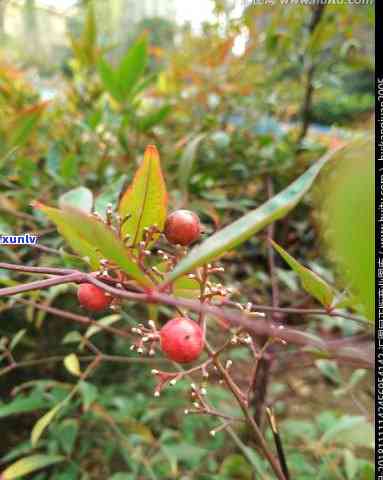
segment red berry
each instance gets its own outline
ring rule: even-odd
[[[175,317],[165,324],[160,331],[161,348],[164,353],[172,360],[179,363],[186,363],[191,362],[197,359],[201,353],[204,347],[204,343],[203,332],[200,326],[195,322],[188,318],[182,317]]]
[[[79,287],[77,293],[78,298],[79,302],[82,306],[88,310],[96,312],[104,310],[109,306],[112,301],[112,297],[106,295],[105,291],[98,287],[90,283],[82,283]]]
[[[199,218],[195,213],[187,210],[177,210],[169,215],[166,221],[164,232],[167,239],[170,243],[186,246],[199,239],[201,231],[201,226]]]

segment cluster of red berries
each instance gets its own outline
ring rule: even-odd
[[[204,347],[204,337],[202,329],[197,323],[190,319],[185,317],[175,317],[167,322],[162,328],[159,333],[160,343],[162,351],[166,354],[169,359],[179,363],[186,363],[191,362],[197,359],[201,353]],[[177,245],[187,246],[199,239],[201,232],[201,226],[199,218],[195,213],[187,210],[177,210],[169,215],[166,221],[164,230],[165,238],[172,244]],[[79,286],[77,293],[80,305],[92,312],[99,312],[104,310],[109,307],[114,297],[109,295],[102,289],[90,283],[84,283]]]

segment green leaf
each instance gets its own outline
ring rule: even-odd
[[[143,238],[144,229],[155,224],[161,230],[163,229],[167,213],[167,204],[168,198],[165,184],[162,173],[158,151],[154,145],[149,145],[146,149],[143,161],[135,175],[132,183],[122,195],[118,207],[118,211],[123,221],[122,232],[122,236],[130,235],[131,239],[130,245],[136,246]],[[125,222],[124,219],[128,216],[131,216]]]
[[[72,331],[65,335],[65,336],[62,341],[63,344],[72,343],[77,343],[81,342],[83,337],[82,336],[79,332],[75,331]]]
[[[178,171],[178,178],[179,184],[182,190],[186,191],[187,189],[193,167],[194,162],[198,148],[201,142],[206,135],[207,134],[202,133],[197,135],[188,143],[183,151],[179,164]]]
[[[35,446],[43,433],[58,413],[70,400],[76,393],[80,386],[81,382],[75,385],[67,396],[50,410],[42,417],[36,422],[32,430],[31,435],[31,442],[33,447]]]
[[[333,290],[325,281],[314,272],[303,266],[284,250],[283,248],[273,241],[271,241],[272,245],[275,249],[292,269],[298,274],[302,284],[303,289],[318,300],[323,305],[327,307],[331,306],[334,296]]]
[[[365,369],[356,369],[352,374],[349,380],[345,386],[334,391],[334,396],[339,397],[348,393],[366,376],[367,372]]]
[[[329,253],[338,264],[346,286],[350,288],[360,304],[364,306],[365,314],[370,322],[375,322],[374,277],[374,196],[374,180],[372,139],[363,139],[352,143],[336,156],[334,163],[335,167],[330,175],[326,175],[326,182],[320,190],[320,199],[323,203],[321,212],[322,230],[323,237],[329,248]]]
[[[63,156],[60,166],[60,170],[59,175],[65,180],[64,184],[69,184],[72,179],[78,178],[78,157],[74,154],[67,154]]]
[[[324,376],[334,383],[334,384],[339,385],[342,383],[342,379],[340,373],[337,363],[334,361],[323,359],[319,359],[314,362],[317,367],[321,372]]]
[[[177,444],[165,445],[162,447],[166,452],[168,456],[177,460],[186,462],[191,465],[195,465],[200,462],[202,458],[208,454],[208,450],[188,443],[181,442]]]
[[[76,228],[67,223],[63,214],[63,212],[57,209],[46,206],[40,203],[36,203],[35,207],[43,211],[43,212],[56,226],[59,232],[64,238],[75,252],[79,254],[82,257],[87,257],[92,268],[95,269],[99,269],[99,260],[101,259],[101,255],[97,253],[93,245],[80,235]]]
[[[47,105],[47,103],[45,102],[34,106],[22,112],[17,116],[16,120],[12,126],[11,132],[12,132],[9,142],[10,147],[19,147],[26,143],[36,127],[39,120],[41,116]]]
[[[49,218],[56,223],[60,232],[71,244],[72,248],[75,248],[74,244],[79,246],[82,254],[95,257],[96,248],[103,258],[110,260],[117,265],[133,279],[142,285],[149,286],[153,286],[150,280],[129,257],[128,252],[121,240],[116,236],[114,232],[98,219],[78,210],[67,208],[63,210],[52,209],[41,204],[37,205],[44,213],[49,214]]]
[[[173,294],[177,297],[189,298],[192,299],[199,298],[201,292],[199,283],[196,279],[192,278],[188,278],[187,276],[183,276],[175,280],[173,284]],[[166,263],[162,262],[156,265],[156,269],[161,272],[165,274],[167,268]]]
[[[85,334],[85,338],[89,338],[100,331],[102,331],[102,326],[108,326],[113,324],[121,319],[121,315],[119,314],[112,314],[97,320],[97,325],[91,325],[87,330]]]
[[[182,276],[175,281],[173,285],[173,292],[175,296],[193,299],[194,298],[199,298],[200,294],[200,285],[196,279],[190,278],[186,276]]]
[[[34,447],[37,443],[44,431],[52,421],[54,418],[64,405],[68,399],[65,399],[59,403],[40,418],[35,424],[32,430],[31,435],[31,442]]]
[[[170,283],[180,276],[193,271],[194,269],[215,259],[249,239],[256,233],[271,223],[285,216],[293,209],[303,196],[309,189],[322,168],[332,157],[335,151],[331,151],[314,164],[302,175],[289,186],[281,192],[256,209],[248,213],[236,221],[216,233],[210,237],[201,244],[193,248],[188,254],[165,279],[165,284]]]
[[[92,65],[96,58],[97,27],[94,9],[92,2],[89,2],[87,8],[87,13],[84,31],[83,30],[82,37],[82,47],[86,58],[89,64]]]
[[[360,480],[373,480],[376,478],[375,475],[375,465],[366,461],[362,460],[359,460],[360,470]]]
[[[299,439],[305,442],[311,442],[315,440],[317,434],[315,426],[312,422],[301,420],[288,419],[284,421],[281,425],[281,429],[285,436],[294,439]]]
[[[158,76],[156,73],[151,73],[138,82],[132,90],[131,93],[131,98],[135,97],[145,90],[157,80]]]
[[[69,455],[73,450],[78,432],[79,428],[78,420],[73,419],[66,419],[61,422],[56,431],[58,437],[62,448],[65,453]]]
[[[67,370],[72,374],[76,376],[80,376],[81,374],[80,364],[77,355],[73,353],[71,353],[64,358],[64,364]]]
[[[171,105],[165,105],[157,110],[139,118],[138,121],[138,127],[141,131],[146,132],[152,128],[156,125],[162,122],[171,111]]]
[[[119,89],[124,100],[126,100],[133,89],[141,78],[144,72],[146,66],[148,54],[148,46],[146,36],[134,42],[136,43],[130,48],[125,56],[122,60],[116,73],[118,79]]]
[[[50,455],[36,454],[20,459],[10,466],[2,473],[0,478],[3,480],[11,480],[16,479],[40,469],[63,461],[65,460],[65,457],[57,455]]]
[[[71,190],[60,196],[58,203],[60,208],[71,207],[76,208],[87,213],[91,213],[93,205],[93,196],[92,192],[88,189],[82,186]]]
[[[121,102],[123,98],[120,89],[117,72],[115,72],[109,64],[105,60],[101,58],[97,64],[99,74],[104,86],[114,99]]]
[[[220,468],[220,473],[227,476],[229,478],[239,478],[245,480],[251,480],[253,477],[253,470],[251,466],[248,462],[242,455],[236,454],[231,454],[225,458]]]
[[[97,44],[97,28],[93,5],[90,1],[87,6],[87,13],[84,28],[81,34],[80,38],[76,38],[73,34],[69,34],[70,39],[73,52],[81,65],[86,67],[93,66],[95,63],[98,55]]]
[[[84,410],[87,411],[92,403],[96,400],[99,395],[99,392],[96,386],[88,382],[84,381],[80,381],[79,384],[80,393],[81,393],[83,401]]]
[[[362,416],[353,416],[345,415],[336,421],[337,422],[324,433],[320,441],[324,444],[332,443],[337,444],[350,445],[350,444],[363,446],[367,448],[373,448],[374,441],[373,426]]]
[[[11,415],[29,412],[37,410],[46,407],[47,401],[42,395],[43,394],[31,394],[29,397],[22,397],[18,396],[12,401],[6,404],[0,404],[0,419]]]
[[[17,332],[12,339],[10,344],[9,349],[12,351],[20,341],[22,339],[26,332],[26,329],[22,329]]]
[[[45,162],[46,166],[46,170],[48,174],[54,178],[57,183],[61,183],[60,172],[60,168],[62,164],[61,155],[62,155],[61,150],[60,143],[55,141],[50,147],[47,153]]]

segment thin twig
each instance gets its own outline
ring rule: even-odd
[[[38,267],[23,265],[18,265],[0,262],[0,269],[5,269],[13,271],[17,271],[21,273],[43,274],[56,275],[68,275],[74,273],[81,273],[77,270],[73,269],[62,268],[46,267]]]
[[[95,320],[85,316],[79,315],[53,307],[39,303],[34,302],[30,300],[26,300],[21,298],[16,298],[15,301],[19,303],[32,306],[39,309],[56,316],[77,322],[87,326],[95,325],[99,329],[118,336],[126,338],[131,338],[131,334],[123,330],[117,329],[111,326],[103,325],[99,322]]]
[[[248,406],[243,394],[239,390],[237,386],[234,382],[229,373],[223,366],[218,357],[216,357],[213,349],[206,342],[206,349],[213,358],[213,362],[221,374],[227,386],[231,391],[235,397],[245,417],[247,422],[251,428],[256,440],[258,446],[269,462],[275,474],[279,480],[286,480],[285,476],[282,471],[278,461],[270,450],[258,426],[249,410]]]
[[[274,414],[271,408],[266,407],[266,411],[272,432],[276,447],[281,467],[286,478],[286,480],[290,480],[290,477],[285,455],[281,438],[279,432]]]
[[[141,293],[126,290],[123,288],[117,288],[107,284],[96,278],[94,273],[92,274],[78,272],[72,274],[55,277],[45,280],[0,289],[0,297],[8,295],[13,295],[24,292],[37,290],[51,286],[73,282],[79,283],[84,282],[92,283],[114,296],[134,301],[150,304],[162,304],[175,307],[180,307],[191,310],[197,313],[203,312],[212,316],[226,320],[235,326],[240,326],[245,328],[256,335],[264,335],[279,338],[289,343],[309,346],[325,350],[329,350],[331,346],[328,342],[319,337],[308,334],[295,329],[284,327],[259,319],[256,321],[250,316],[243,312],[235,311],[212,305],[201,304],[200,302],[184,298],[179,298],[156,290],[152,290]],[[354,349],[348,354],[361,361],[361,365],[370,368],[374,365],[370,351],[366,356]]]

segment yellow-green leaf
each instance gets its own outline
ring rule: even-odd
[[[357,303],[361,304],[363,313],[370,322],[374,322],[375,318],[374,251],[375,230],[374,217],[374,189],[373,140],[369,138],[363,138],[350,143],[336,158],[334,168],[319,190],[321,206],[321,218],[323,240],[328,247],[330,255],[339,268],[340,277],[343,277],[344,284],[351,292]]]
[[[142,285],[147,286],[152,286],[151,280],[145,275],[134,261],[130,259],[126,247],[116,234],[101,221],[94,217],[78,210],[70,208],[66,208],[62,210],[54,209],[38,204],[38,207],[47,214],[52,221],[57,225],[59,230],[68,241],[75,239],[75,243],[82,249],[82,254],[86,254],[85,248],[89,248],[89,253],[95,255],[97,249],[97,254],[114,263],[132,278]]]
[[[63,406],[67,399],[59,403],[40,418],[35,424],[32,430],[31,435],[31,442],[34,447],[40,438],[44,431],[48,426]]]
[[[87,241],[70,225],[64,219],[62,211],[55,208],[49,207],[39,202],[35,203],[37,209],[38,208],[56,225],[57,229],[74,251],[83,257],[87,257],[92,268],[97,270],[99,267],[99,260],[101,259],[101,255],[97,253],[95,248],[91,243]]]
[[[168,284],[186,273],[194,271],[196,268],[209,262],[238,246],[250,238],[256,233],[275,221],[287,215],[297,204],[303,196],[309,189],[322,168],[332,157],[337,150],[333,150],[320,159],[290,185],[278,194],[256,209],[246,214],[231,224],[216,233],[203,242],[192,249],[186,257],[181,260],[174,270],[167,275],[163,284]]]
[[[50,455],[36,454],[18,460],[6,469],[0,476],[1,480],[11,480],[23,477],[24,476],[35,471],[43,468],[60,462],[65,460],[65,457],[58,455]]]
[[[19,147],[26,143],[33,131],[36,127],[40,119],[43,112],[44,112],[48,102],[44,102],[26,109],[20,112],[12,125],[10,131],[11,137],[10,135],[9,143],[11,147]]]
[[[201,291],[200,285],[198,281],[194,278],[190,278],[185,275],[175,280],[172,287],[173,294],[177,297],[182,297],[192,299],[199,298]],[[164,274],[167,270],[166,263],[162,262],[156,265],[156,269]]]
[[[144,229],[155,224],[161,230],[163,229],[167,213],[167,192],[161,169],[160,160],[157,148],[153,145],[149,145],[146,149],[143,161],[136,174],[132,183],[122,195],[118,207],[118,211],[122,219],[129,217],[123,224],[122,229],[123,236],[130,235],[131,239],[131,245],[135,246],[142,240]]]
[[[64,358],[64,364],[67,370],[72,374],[76,376],[80,376],[81,374],[80,364],[77,355],[73,353],[71,353]]]
[[[34,426],[31,433],[31,440],[32,446],[35,446],[40,438],[44,431],[52,421],[57,414],[60,410],[75,394],[79,387],[79,383],[72,388],[72,389],[68,396],[66,397],[54,407],[50,410],[37,421]]]
[[[186,276],[182,276],[175,281],[173,285],[173,292],[175,296],[193,299],[193,298],[197,298],[201,295],[200,285],[196,279],[190,278]]]
[[[318,300],[323,305],[327,307],[331,306],[334,298],[334,291],[324,280],[315,273],[302,265],[290,255],[280,246],[273,241],[271,243],[275,249],[292,269],[299,275],[303,289]]]
[[[119,81],[119,87],[123,100],[128,97],[143,75],[146,67],[148,55],[148,44],[146,36],[143,36],[136,41],[128,51],[124,58],[122,60],[118,68],[116,77]]]

